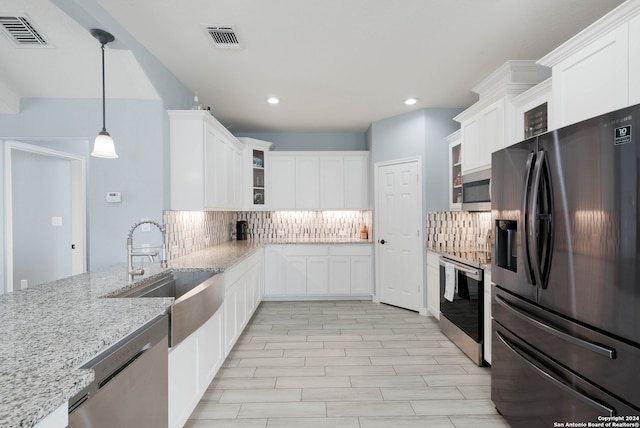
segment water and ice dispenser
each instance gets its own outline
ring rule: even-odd
[[[498,266],[515,272],[517,269],[517,221],[511,220],[496,220],[495,229],[495,261]]]

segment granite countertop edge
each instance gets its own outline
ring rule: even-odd
[[[80,368],[84,363],[105,350],[127,335],[160,315],[167,313],[173,302],[172,298],[151,298],[145,299],[113,298],[114,295],[170,270],[183,271],[226,270],[270,244],[371,244],[371,240],[342,238],[334,239],[273,239],[229,241],[171,260],[168,267],[144,266],[147,273],[132,283],[128,279],[126,264],[119,264],[32,287],[0,296],[0,384],[4,385],[0,392],[0,426],[32,427],[57,409],[94,380],[94,371]]]

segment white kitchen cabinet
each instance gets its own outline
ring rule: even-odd
[[[272,143],[247,137],[239,137],[238,140],[244,144],[243,162],[244,166],[244,188],[241,192],[244,198],[243,205],[245,211],[257,211],[270,209],[269,204],[271,197],[270,193],[269,176],[267,172],[271,166],[270,163],[270,151],[272,147]]]
[[[308,256],[306,260],[307,265],[306,272],[307,276],[306,281],[306,295],[327,295],[329,292],[329,262],[327,256]]]
[[[505,129],[505,120],[504,99],[500,99],[485,107],[473,117],[462,123],[461,127],[462,145],[462,173],[465,174],[471,172],[479,171],[490,167],[491,163],[491,153],[504,147]]]
[[[276,152],[270,153],[269,190],[272,196],[270,204],[271,209],[288,210],[337,210],[342,209],[365,210],[370,209],[369,200],[369,178],[368,174],[369,158],[369,152]]]
[[[268,175],[270,178],[270,207],[274,210],[278,210],[295,209],[296,205],[296,159],[294,155],[275,152],[270,155],[270,162],[271,166]]]
[[[202,326],[176,346],[169,349],[168,398],[168,414],[170,427],[182,427],[186,422],[200,400],[205,391],[224,361],[223,330],[223,311],[222,307]]]
[[[427,250],[427,308],[429,313],[437,319],[440,320],[440,270],[439,266],[440,256],[435,252]]]
[[[224,342],[225,356],[229,354],[254,312],[262,298],[263,280],[264,252],[260,250],[241,262],[235,265],[223,273],[224,277],[225,296],[224,303]]]
[[[557,127],[564,126],[640,102],[640,87],[636,77],[640,69],[640,53],[638,48],[640,40],[639,28],[640,2],[627,1],[538,61],[539,64],[552,68],[554,114]]]
[[[552,94],[552,78],[549,78],[514,98],[512,102],[515,109],[515,124],[513,138],[506,142],[506,146],[514,144],[532,136],[537,133],[529,129],[529,124],[526,123],[525,116],[526,113],[546,104],[546,130],[551,130],[557,128],[553,113],[553,104],[551,100]]]
[[[514,97],[536,85],[545,75],[544,70],[533,61],[508,61],[475,87],[473,91],[479,94],[479,101],[458,115],[453,119],[461,123],[461,131],[462,175],[490,168],[491,164],[491,153],[503,148],[515,139],[515,110],[512,103]]]
[[[168,112],[170,119],[170,209],[175,210],[231,210],[242,209],[241,191],[242,187],[242,145],[231,133],[206,111],[182,111],[172,110]]]
[[[310,210],[320,208],[320,160],[318,156],[304,154],[295,156],[295,209]]]
[[[363,152],[355,154],[344,155],[343,160],[344,198],[344,205],[336,208],[342,208],[352,210],[366,210],[370,209],[369,194],[369,152]],[[332,207],[326,206],[326,210]]]
[[[346,188],[345,181],[345,160],[343,156],[330,156],[323,156],[319,158],[319,183],[321,183],[320,189],[319,200],[320,205],[326,209],[344,209]]]
[[[484,317],[483,322],[484,336],[483,349],[485,362],[486,361],[491,365],[492,357],[491,349],[492,343],[492,321],[491,300],[492,298],[491,269],[484,269],[484,299],[483,303]]]
[[[461,131],[458,130],[448,136],[447,140],[449,147],[449,165],[448,194],[450,211],[457,211],[461,209],[462,205],[462,176],[461,162],[462,158],[461,147]]]
[[[265,299],[274,300],[326,298],[337,297],[370,297],[372,293],[373,275],[373,265],[372,246],[365,244],[337,244],[329,245],[315,244],[311,245],[289,244],[287,245],[268,245],[265,254]]]

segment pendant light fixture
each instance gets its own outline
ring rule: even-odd
[[[102,131],[97,136],[94,143],[94,147],[91,156],[102,158],[118,158],[118,154],[116,153],[113,140],[109,133],[106,131],[105,118],[105,64],[104,57],[105,45],[115,40],[114,36],[108,32],[100,29],[91,29],[90,32],[101,44],[102,58],[102,101],[103,123]]]

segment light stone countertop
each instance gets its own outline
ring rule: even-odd
[[[160,274],[165,270],[156,265],[145,266],[146,274],[129,284],[126,264],[120,264],[6,294],[0,296],[0,427],[31,427],[64,404],[95,379],[92,371],[77,368],[96,355],[156,317],[167,312],[174,300],[170,298],[104,298],[134,286],[139,282]],[[371,243],[370,240],[336,239],[326,240],[275,240],[230,241],[171,261],[168,269],[189,270],[227,269],[267,244],[302,244]]]

